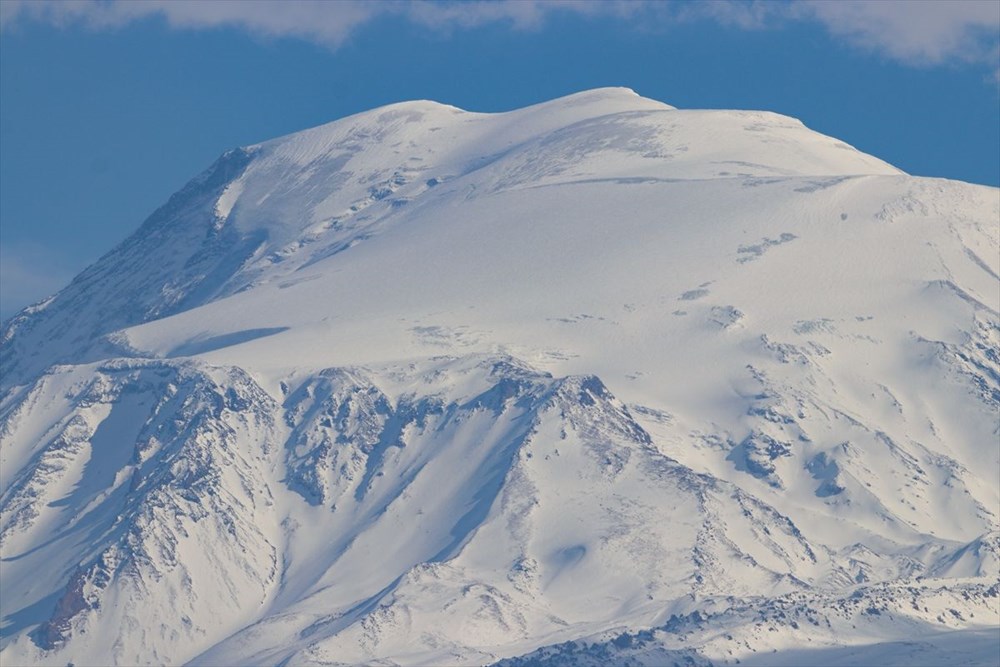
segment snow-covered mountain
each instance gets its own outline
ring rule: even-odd
[[[679,110],[624,89],[598,89],[504,114],[478,114],[431,102],[399,103],[226,154],[157,210],[135,233],[56,295],[16,316],[3,331],[0,388],[0,660],[5,664],[558,665],[617,664],[940,664],[942,656],[991,665],[1000,642],[1000,190],[912,176],[784,116],[764,112]]]

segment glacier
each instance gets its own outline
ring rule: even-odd
[[[225,154],[150,216],[137,231],[53,296],[22,311],[3,326],[0,358],[0,662],[45,665],[599,665],[997,664],[1000,635],[1000,189],[910,175],[785,116],[761,111],[681,110],[621,88],[606,87],[501,114],[474,113],[426,100],[394,104]]]

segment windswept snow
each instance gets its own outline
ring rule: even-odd
[[[225,154],[66,289],[9,322],[0,351],[0,534],[2,538],[0,650],[4,664],[673,664],[935,664],[950,654],[970,665],[991,665],[1000,649],[1000,191],[980,186],[913,177],[782,115],[764,112],[679,110],[617,87],[590,91],[508,113],[482,115],[427,101],[395,104]]]

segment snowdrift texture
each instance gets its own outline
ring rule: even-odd
[[[1000,651],[1000,319],[1000,194],[996,189],[911,176],[782,115],[762,112],[678,110],[623,89],[598,89],[509,113],[477,114],[430,102],[399,103],[226,154],[156,211],[137,232],[54,296],[12,318],[3,331],[0,433],[2,664],[562,665],[885,664],[992,664]]]

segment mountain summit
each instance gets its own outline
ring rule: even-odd
[[[785,116],[767,112],[680,110],[621,88],[608,87],[501,114],[474,113],[428,101],[395,104],[225,154],[165,203],[132,235],[54,296],[16,315],[4,329],[0,363],[1,655],[5,664],[606,664],[793,664],[876,659],[889,666],[962,653],[972,665],[996,655],[1000,604],[1000,422],[1000,190],[912,176]]]

